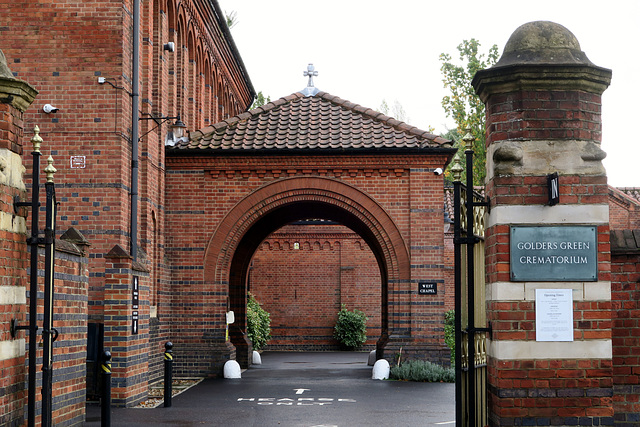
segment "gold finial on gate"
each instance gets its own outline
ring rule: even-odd
[[[46,182],[53,182],[53,177],[57,170],[53,165],[53,160],[52,156],[49,156],[47,160],[48,165],[47,166],[44,170],[46,174]]]
[[[33,145],[34,152],[36,152],[40,153],[40,148],[41,144],[43,141],[39,134],[40,130],[37,124],[34,128],[34,135],[31,140],[31,141]]]
[[[462,173],[464,169],[461,164],[461,162],[460,157],[458,153],[456,153],[453,160],[453,166],[451,167],[451,171],[453,176],[453,180],[457,182],[457,181],[461,181]]]
[[[465,133],[466,132],[462,139],[462,141],[464,141],[466,150],[473,150],[473,143],[475,140],[475,138],[471,132],[471,128],[469,128],[465,129]]]

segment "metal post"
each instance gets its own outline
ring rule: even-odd
[[[29,349],[28,356],[29,360],[28,375],[28,427],[35,427],[36,385],[37,345],[37,304],[38,282],[38,257],[39,225],[38,221],[39,211],[39,207],[40,151],[40,146],[43,141],[39,134],[39,128],[35,125],[34,130],[35,134],[31,140],[33,144],[34,150],[32,153],[33,158],[32,181],[32,196],[31,207],[32,221],[31,236],[27,241],[30,247],[30,288],[29,297],[30,301],[29,308]]]
[[[460,213],[461,205],[460,201],[461,195],[461,189],[460,174],[462,170],[459,157],[456,155],[452,169],[454,180],[454,193],[453,197],[454,209],[454,283],[455,306],[454,304],[455,316],[454,326],[455,332],[455,356],[454,360],[455,370],[455,379],[456,425],[463,425],[462,386],[462,335],[461,331],[462,327],[462,288],[461,255],[460,241],[461,235],[461,222]]]
[[[475,426],[476,422],[475,418],[476,414],[475,407],[476,401],[475,394],[475,306],[474,246],[473,211],[474,211],[473,200],[473,150],[465,150],[466,160],[467,196],[466,200],[467,228],[466,232],[467,240],[467,306],[468,318],[467,325],[468,353],[468,394],[469,416],[469,426]]]
[[[45,235],[45,268],[44,301],[43,342],[43,364],[42,369],[43,373],[42,382],[42,427],[48,427],[52,425],[52,347],[53,343],[57,337],[57,332],[53,327],[54,278],[55,236],[55,219],[56,215],[55,196],[55,189],[53,179],[56,170],[53,166],[53,160],[50,155],[47,161],[48,165],[45,169],[46,177],[46,212]]]
[[[164,407],[171,407],[172,403],[172,369],[173,361],[172,350],[173,344],[169,341],[165,343],[164,362]]]
[[[101,405],[101,427],[111,427],[111,353],[108,351],[104,351],[102,355],[102,361],[101,365],[102,369],[102,382]]]
[[[462,138],[466,145],[465,156],[466,154],[466,189],[467,193],[466,202],[466,217],[467,259],[467,311],[468,315],[467,328],[468,350],[468,390],[469,426],[476,426],[475,366],[475,298],[474,249],[475,242],[474,229],[474,204],[473,181],[473,142],[475,138],[469,132]]]

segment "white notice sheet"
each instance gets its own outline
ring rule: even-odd
[[[536,341],[573,341],[573,310],[572,289],[537,289],[535,310],[536,314]]]

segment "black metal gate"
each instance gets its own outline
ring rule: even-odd
[[[455,300],[455,330],[456,406],[456,426],[483,427],[488,425],[487,402],[487,371],[486,338],[490,332],[486,320],[484,240],[484,220],[488,205],[483,196],[473,189],[473,152],[471,148],[474,139],[468,132],[463,139],[466,145],[465,157],[466,163],[466,185],[460,180],[463,169],[457,154],[452,169],[454,180],[454,216]]]
[[[43,244],[45,248],[44,269],[44,288],[42,334],[41,339],[42,349],[42,381],[41,426],[46,427],[52,426],[52,390],[53,376],[52,372],[53,354],[53,342],[58,338],[58,332],[53,326],[55,250],[56,218],[56,203],[55,188],[53,177],[56,172],[51,155],[47,160],[47,166],[44,170],[46,177],[45,189],[46,193],[46,215],[44,231],[44,237],[40,237],[39,219],[40,205],[40,148],[43,141],[39,134],[39,128],[35,125],[34,136],[31,140],[33,144],[32,198],[31,202],[21,201],[19,196],[15,196],[14,207],[17,213],[18,208],[31,207],[32,224],[31,237],[26,240],[30,247],[29,321],[27,325],[18,325],[17,319],[12,319],[10,330],[13,339],[21,329],[29,332],[27,415],[27,423],[28,427],[35,426],[36,410],[36,385],[38,314],[38,247]]]

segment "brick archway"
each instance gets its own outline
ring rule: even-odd
[[[252,192],[233,207],[222,221],[209,242],[204,259],[205,276],[213,279],[215,285],[228,287],[230,307],[236,314],[236,324],[230,330],[231,341],[236,346],[236,357],[242,365],[249,365],[250,347],[243,334],[246,320],[246,281],[248,266],[253,255],[262,241],[272,232],[292,221],[310,218],[334,220],[350,228],[361,236],[369,245],[380,266],[382,313],[381,337],[378,342],[379,349],[386,343],[389,333],[389,284],[402,283],[410,279],[410,262],[408,250],[399,230],[389,214],[371,197],[355,187],[334,179],[319,177],[293,177],[272,182]]]

